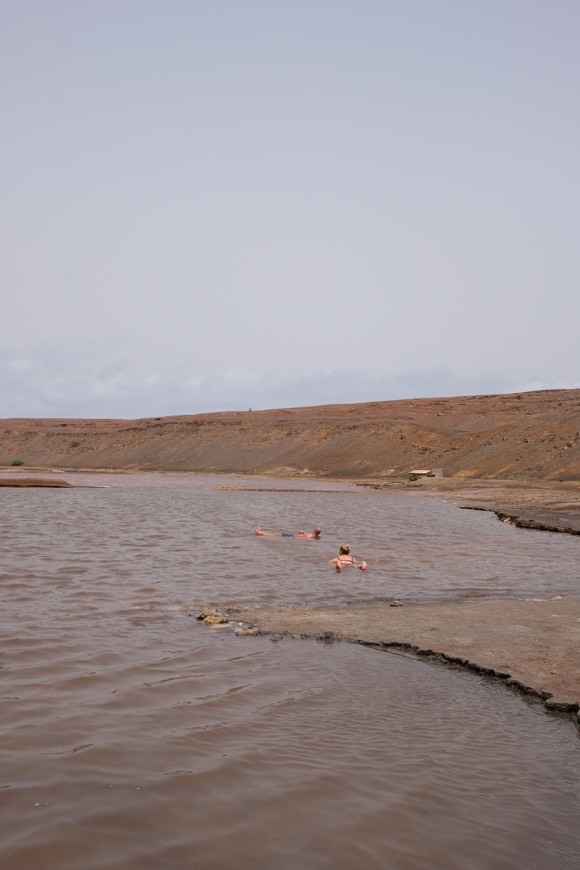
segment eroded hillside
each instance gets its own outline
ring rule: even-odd
[[[580,390],[556,390],[516,394],[379,402],[259,411],[232,412],[133,420],[57,420],[25,419],[0,421],[0,466],[21,463],[22,470],[37,466],[67,469],[129,469],[325,476],[355,478],[402,478],[413,468],[442,468],[446,477],[565,480],[580,480]]]

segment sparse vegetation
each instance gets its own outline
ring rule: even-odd
[[[78,440],[73,440],[72,442],[71,440],[70,446],[71,448],[75,448],[79,446],[80,446],[81,442]]]
[[[20,466],[24,465],[24,461],[21,459],[15,459],[10,463],[12,467],[13,466]]]

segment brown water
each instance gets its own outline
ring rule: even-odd
[[[235,637],[230,627],[209,629],[190,615],[214,601],[326,604],[401,598],[421,600],[471,595],[549,597],[579,593],[577,538],[526,531],[500,523],[494,516],[428,500],[363,491],[305,492],[234,492],[211,489],[217,484],[279,486],[270,482],[190,476],[66,476],[70,480],[105,483],[107,488],[69,490],[1,489],[2,542],[0,555],[0,868],[170,868],[393,868],[397,870],[580,867],[580,741],[574,726],[494,683],[459,670],[350,645]],[[371,565],[366,575],[337,575],[326,562],[346,540]],[[256,524],[289,529],[323,527],[322,541],[256,538],[251,531]]]

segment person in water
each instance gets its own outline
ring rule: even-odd
[[[257,526],[254,531],[256,535],[263,536],[270,536],[293,537],[319,540],[321,533],[321,529],[317,527],[310,533],[301,530],[296,533],[287,533],[280,530],[270,531],[264,530]]]
[[[350,554],[350,544],[340,546],[339,555],[330,560],[329,563],[335,564],[338,572],[342,571],[345,566],[357,566],[361,571],[365,571],[367,567],[366,561],[357,559]]]

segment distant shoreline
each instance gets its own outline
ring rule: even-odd
[[[296,490],[310,491],[313,484],[349,485],[381,492],[432,498],[454,503],[465,509],[494,512],[500,520],[512,523],[518,527],[580,536],[580,483],[538,480],[534,481],[510,481],[489,479],[429,478],[412,483],[351,478],[309,478],[307,487],[296,486]],[[122,475],[158,475],[168,479],[174,476],[184,477],[209,476],[218,478],[236,477],[241,480],[250,477],[270,483],[269,489],[276,491],[275,480],[297,481],[301,479],[293,475],[191,472],[153,471],[134,469],[85,469],[81,470],[4,468],[0,470],[0,486],[31,487],[75,487],[75,483],[66,480],[67,475],[72,478],[76,475],[85,474],[97,477],[102,474]]]
[[[56,478],[54,479],[30,477],[20,477],[14,474],[12,478],[0,478],[0,487],[30,487],[53,488],[74,488],[74,485],[64,480]]]

